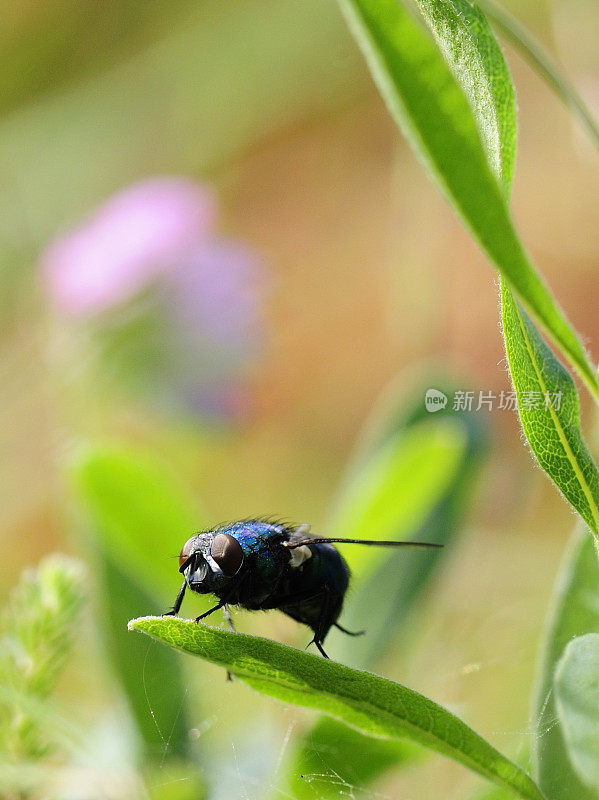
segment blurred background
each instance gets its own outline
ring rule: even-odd
[[[434,386],[495,393],[510,391],[500,333],[496,276],[435,190],[392,123],[333,0],[203,0],[199,3],[145,1],[19,0],[3,4],[0,82],[0,168],[4,197],[1,219],[2,361],[0,432],[2,439],[0,597],[7,598],[21,571],[53,551],[67,552],[87,562],[89,595],[69,663],[53,702],[94,741],[95,765],[57,751],[53,758],[52,789],[62,798],[176,796],[191,785],[185,758],[196,764],[201,787],[189,797],[303,797],[300,789],[274,789],[294,741],[313,725],[314,715],[273,703],[200,661],[177,659],[191,723],[192,742],[174,768],[167,729],[155,722],[150,684],[156,677],[159,646],[143,641],[144,675],[128,676],[147,692],[133,716],[123,663],[110,657],[103,600],[113,576],[100,569],[81,472],[96,458],[116,458],[112,475],[141,462],[141,476],[165,474],[191,505],[169,510],[189,533],[148,543],[141,535],[137,589],[147,592],[148,607],[124,598],[115,629],[137,614],[163,612],[178,591],[177,550],[195,529],[229,519],[264,514],[310,524],[325,536],[352,457],[389,396],[399,413],[424,406],[424,389]],[[478,410],[476,398],[467,425],[476,425],[482,443],[456,538],[408,617],[409,648],[390,645],[375,668],[450,707],[503,752],[522,759],[529,745],[528,699],[545,608],[574,517],[526,452],[513,410]],[[512,208],[521,234],[567,314],[598,358],[599,156],[550,91],[511,48],[505,47],[520,104],[520,134]],[[554,54],[595,111],[599,113],[599,6],[590,0],[513,1],[508,6]],[[441,757],[426,756],[404,770],[391,767],[363,790],[369,797],[462,798],[477,790],[478,779]],[[308,633],[279,613],[235,615],[238,628],[304,647]],[[136,742],[145,712],[160,739],[149,778]],[[137,544],[116,542],[110,566],[135,578]],[[329,797],[331,778],[309,784],[306,797]],[[335,787],[336,796],[362,796],[350,780]],[[196,617],[202,600],[187,598],[182,613]],[[583,424],[589,433],[591,410],[583,394]]]

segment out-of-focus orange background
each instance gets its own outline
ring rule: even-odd
[[[496,276],[430,182],[389,117],[333,0],[210,0],[196,4],[47,0],[42,4],[18,0],[6,7],[0,39],[0,168],[4,192],[0,255],[3,304],[0,430],[2,439],[0,596],[8,592],[21,568],[51,551],[70,549],[61,475],[65,458],[78,441],[113,438],[154,450],[175,466],[215,522],[253,514],[276,514],[322,526],[356,438],[379,394],[401,374],[409,387],[417,374],[440,367],[467,390],[509,390],[499,323]],[[245,242],[260,258],[260,343],[243,365],[238,411],[224,418],[178,412],[102,373],[86,346],[86,336],[55,308],[40,277],[38,260],[52,238],[76,225],[108,196],[145,177],[165,174],[187,176],[217,192],[220,234]],[[491,443],[465,533],[428,600],[404,674],[393,676],[453,709],[504,752],[515,754],[527,743],[529,694],[537,643],[556,570],[575,517],[531,461],[512,411],[484,415]],[[505,48],[517,91],[520,126],[513,209],[519,231],[571,321],[598,358],[599,155],[554,95],[509,46]],[[591,1],[514,2],[509,8],[544,42],[595,110],[599,113],[599,7]],[[424,798],[463,797],[476,779],[454,764],[437,758],[405,773],[395,772],[378,787],[389,795]],[[260,631],[283,639],[286,622],[272,614],[256,623]],[[284,737],[287,712],[273,709],[273,725]],[[593,414],[582,392],[584,427],[589,433]],[[235,702],[246,703],[247,688],[233,685]]]

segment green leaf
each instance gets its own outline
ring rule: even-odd
[[[95,552],[95,560],[101,580],[99,601],[103,612],[104,642],[108,658],[122,686],[142,744],[142,762],[152,763],[158,760],[164,763],[174,758],[190,759],[190,741],[188,732],[192,726],[189,720],[187,690],[180,659],[176,653],[154,646],[149,649],[144,641],[132,641],[125,628],[131,614],[142,613],[156,605],[156,598],[130,578],[111,555],[97,548]]]
[[[174,653],[155,648],[151,650],[142,642],[132,642],[125,629],[126,622],[132,616],[150,611],[166,611],[175,598],[181,582],[176,556],[184,543],[199,527],[199,516],[187,492],[183,490],[167,463],[156,457],[120,446],[88,446],[74,458],[69,471],[77,508],[82,512],[80,529],[92,540],[91,554],[98,579],[98,602],[101,609],[106,652],[126,696],[142,745],[142,762],[189,758],[187,691],[180,661]],[[154,664],[154,670],[146,669],[149,658]]]
[[[455,716],[425,697],[401,685],[375,675],[350,668],[265,639],[216,629],[185,619],[146,617],[130,621],[129,629],[143,632],[177,649],[199,656],[212,663],[222,666],[256,690],[285,702],[317,709],[343,721],[370,735],[388,739],[408,739],[452,758],[485,777],[511,788],[516,795],[531,800],[540,800],[543,796],[530,777]]]
[[[378,449],[357,469],[353,470],[336,503],[336,511],[327,529],[327,536],[336,537],[375,539],[402,539],[426,516],[453,478],[463,455],[465,443],[464,431],[459,424],[449,418],[441,419],[430,418],[410,427]],[[359,577],[369,572],[389,551],[355,546],[340,546],[354,576]]]
[[[481,134],[468,100],[439,51],[397,0],[339,0],[390,111],[444,192],[448,197],[496,268],[579,373],[595,397],[599,398],[599,383],[596,372],[577,337],[523,248],[511,220],[504,190],[493,171]],[[481,129],[485,128],[484,117],[478,117]],[[510,144],[506,143],[503,153],[509,152]]]
[[[598,794],[588,788],[581,782],[573,768],[568,756],[562,728],[557,718],[553,682],[555,667],[569,640],[599,628],[599,567],[591,538],[577,529],[573,535],[556,584],[552,609],[546,627],[545,642],[538,669],[532,712],[534,728],[533,746],[533,757],[537,779],[544,792],[553,800],[597,800]]]
[[[492,0],[478,0],[479,4],[496,27],[524,56],[553,90],[558,97],[577,117],[589,135],[595,146],[599,148],[599,125],[589,108],[572,83],[562,72],[554,60],[541,44],[509,11]]]
[[[511,800],[512,794],[503,787],[493,786],[489,788],[485,787],[475,792],[473,795],[469,796],[469,800]]]
[[[169,464],[154,456],[117,445],[89,445],[72,460],[70,476],[77,506],[83,513],[85,521],[90,522],[90,531],[100,539],[102,548],[133,580],[151,582],[152,592],[174,600],[180,584],[177,556],[186,540],[201,527],[203,516],[197,509],[188,492],[184,490]]]
[[[533,452],[545,471],[595,534],[599,538],[599,473],[581,435],[578,395],[573,379],[548,348],[526,314],[521,310],[511,294],[504,291],[502,313],[506,351],[518,400],[518,409],[523,429]]]
[[[517,117],[515,95],[509,72],[502,53],[484,16],[477,7],[467,0],[417,0],[417,4],[458,83],[469,101],[479,128],[489,163],[495,175],[500,176],[509,192],[514,172],[517,132]]]
[[[511,800],[512,794],[502,786],[490,786],[486,784],[471,795],[468,796],[468,800]]]
[[[317,797],[321,800],[339,798],[341,787],[349,785],[363,787],[390,768],[408,760],[412,761],[420,749],[406,743],[393,740],[385,740],[366,735],[331,717],[323,715],[312,729],[306,734],[289,770],[289,782],[288,789],[296,800],[300,800]]]
[[[572,640],[568,645],[556,668],[554,679],[557,712],[570,759],[580,778],[589,786],[599,791],[599,633],[589,633]]]
[[[398,634],[405,633],[410,623],[414,622],[413,607],[425,591],[430,588],[431,579],[443,562],[450,554],[450,546],[467,510],[467,501],[473,488],[475,464],[464,462],[445,492],[437,496],[437,503],[424,518],[420,525],[415,525],[410,532],[408,539],[433,542],[445,545],[443,550],[404,550],[383,556],[377,569],[363,580],[354,584],[342,616],[342,624],[351,630],[366,630],[366,635],[355,639],[334,633],[334,654],[345,663],[364,668],[371,668],[381,656],[397,645]]]
[[[483,434],[475,415],[454,411],[448,407],[432,416],[425,408],[423,400],[427,386],[437,386],[449,398],[453,387],[437,378],[418,388],[414,400],[406,402],[403,386],[399,397],[394,397],[389,413],[389,397],[385,397],[387,410],[383,417],[375,408],[375,425],[368,423],[366,427],[370,432],[370,443],[362,447],[349,474],[359,475],[376,455],[394,441],[405,441],[407,434],[416,433],[421,440],[421,454],[412,453],[406,465],[406,483],[399,483],[394,502],[400,512],[399,521],[403,523],[392,532],[390,538],[427,541],[448,545],[455,534],[468,505],[483,444]],[[394,552],[374,550],[377,560],[362,580],[354,580],[343,611],[343,624],[351,630],[367,629],[367,636],[354,639],[334,633],[336,657],[345,663],[362,668],[370,668],[381,654],[395,642],[397,631],[405,630],[412,607],[427,586],[436,568],[449,553],[449,548],[442,550],[402,550]],[[453,434],[454,444],[451,473],[441,482],[428,480],[438,468],[426,460],[438,458],[432,447],[443,431]],[[358,538],[387,538],[376,526],[376,520],[365,519]],[[401,507],[410,505],[417,496],[422,496],[423,502],[409,517],[407,527]],[[413,461],[420,462],[424,470],[416,473],[413,469]],[[376,613],[372,611],[372,597],[377,597]],[[412,480],[415,475],[422,484]],[[428,441],[427,430],[432,435]],[[445,450],[451,440],[444,444]]]
[[[544,342],[529,318],[515,300],[506,282],[502,279],[502,319],[507,358],[517,397],[521,423],[532,450],[542,467],[595,533],[599,533],[599,474],[581,435],[578,396],[572,378]],[[510,77],[500,49],[483,15],[465,0],[418,0],[424,16],[471,104],[482,130],[489,131],[484,137],[491,166],[502,179],[508,192],[511,185],[516,131],[516,108]]]

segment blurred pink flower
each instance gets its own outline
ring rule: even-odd
[[[243,405],[247,405],[248,394],[242,389],[244,368],[260,349],[264,333],[264,299],[266,283],[261,261],[252,250],[244,244],[230,240],[211,240],[191,254],[178,269],[170,273],[163,283],[164,305],[170,320],[169,328],[176,344],[168,361],[169,384],[188,408],[206,413],[238,416]]]
[[[254,350],[262,332],[262,307],[264,291],[264,279],[259,261],[254,252],[244,244],[231,240],[212,240],[192,252],[175,272],[171,273],[166,284],[169,304],[172,309],[173,321],[179,332],[180,341],[196,347],[200,336],[204,348],[212,343],[221,353],[225,349],[241,362]]]
[[[216,216],[216,203],[211,191],[185,178],[164,176],[146,179],[119,192],[104,203],[78,228],[55,239],[41,255],[40,268],[49,293],[61,310],[74,315],[95,314],[128,300],[158,276],[175,269],[190,250],[195,248],[209,236]]]
[[[104,353],[111,372],[150,394],[164,407],[184,409],[205,415],[240,416],[249,403],[247,367],[258,352],[263,339],[265,281],[262,262],[246,244],[216,238],[213,232],[217,204],[211,191],[185,178],[157,177],[141,181],[111,197],[75,230],[62,235],[47,247],[39,262],[47,292],[59,310],[83,321],[133,300],[142,290],[151,289],[144,301],[129,309],[126,314],[104,314],[93,327],[100,353]]]

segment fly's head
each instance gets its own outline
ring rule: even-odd
[[[232,534],[207,532],[198,534],[192,537],[184,544],[179,557],[180,565],[179,571],[183,574],[190,589],[201,594],[218,594],[223,588],[228,587],[241,570],[244,559],[244,552],[238,540]]]

